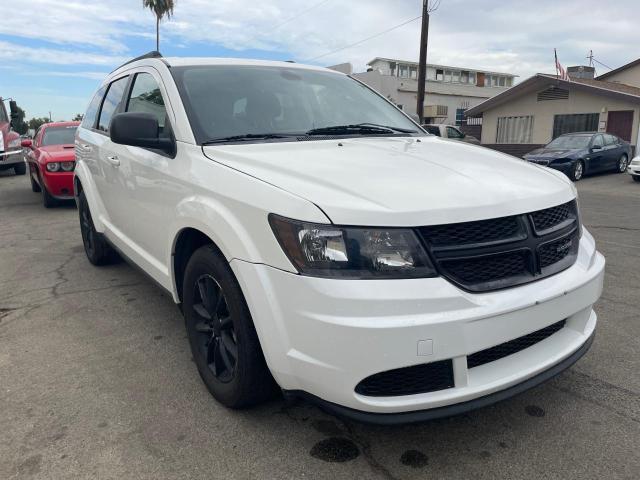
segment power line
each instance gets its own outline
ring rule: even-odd
[[[331,0],[323,0],[316,4],[315,4],[282,22],[276,25],[270,32],[270,33],[278,29],[284,25],[296,19],[312,10],[313,10],[329,2]]]
[[[614,70],[612,68],[606,65],[594,58],[592,60],[597,63],[610,70]]]
[[[312,58],[303,61],[308,62],[313,61],[338,52],[361,44],[390,32],[403,26],[422,18],[422,15],[416,17],[403,22],[388,29],[368,37],[352,44],[347,45],[334,50]]]

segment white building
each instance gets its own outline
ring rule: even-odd
[[[428,64],[425,94],[425,109],[424,114],[428,123],[447,123],[459,125],[464,124],[464,111],[513,86],[516,75],[485,70]],[[377,57],[368,63],[368,72],[351,74],[353,77],[367,84],[389,99],[405,111],[412,114],[416,113],[418,63]],[[346,73],[352,73],[345,69],[345,64],[341,64],[337,69]]]

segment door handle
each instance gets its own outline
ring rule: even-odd
[[[117,156],[113,155],[115,156],[107,156],[107,159],[110,164],[115,167],[121,166],[120,165],[120,161]]]

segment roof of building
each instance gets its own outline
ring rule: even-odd
[[[562,86],[566,88],[579,90],[594,94],[617,98],[627,100],[633,103],[640,103],[640,88],[620,83],[591,79],[573,79],[569,81],[560,79],[553,75],[539,73],[518,84],[511,88],[492,97],[478,105],[469,109],[465,112],[467,116],[475,116],[485,111],[507,102],[513,98],[521,95],[538,91],[544,85],[553,85]]]
[[[635,66],[640,65],[640,58],[637,59],[610,71],[598,76],[596,80],[605,79],[615,74]]]
[[[442,65],[429,63],[427,65],[431,67],[440,68],[461,70],[487,73],[488,74],[492,74],[503,75],[513,77],[517,77],[519,76],[511,73],[500,72],[468,67],[462,67],[446,65]],[[371,65],[373,63],[377,61],[386,61],[414,65],[418,66],[418,62],[404,60],[398,59],[393,59],[382,57],[376,57],[367,63],[367,65]]]

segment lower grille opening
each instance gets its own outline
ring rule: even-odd
[[[556,323],[535,332],[478,352],[467,356],[467,365],[469,369],[489,363],[503,358],[521,351],[536,344],[549,337],[563,328],[566,324],[566,319]]]
[[[386,396],[398,396],[425,393],[454,387],[452,359],[435,362],[381,372],[368,377],[360,382],[355,389],[356,393],[367,396],[379,397]]]

